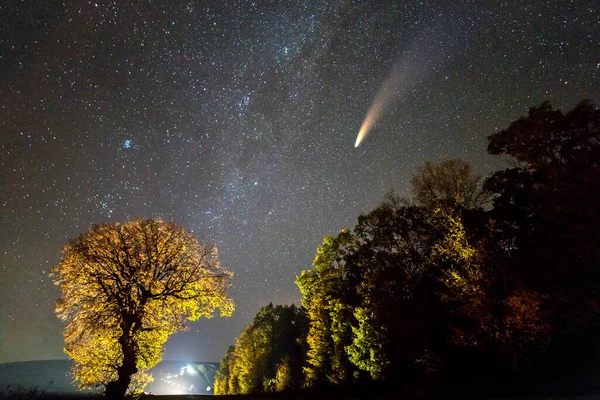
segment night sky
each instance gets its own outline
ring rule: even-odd
[[[46,274],[60,259],[59,247],[97,222],[124,221],[140,216],[171,219],[218,246],[223,266],[235,273],[230,292],[238,306],[233,318],[194,322],[188,332],[174,335],[166,345],[165,359],[217,361],[261,306],[270,303],[299,303],[300,295],[293,281],[302,269],[309,269],[322,238],[354,225],[357,216],[374,208],[390,188],[409,196],[409,179],[423,161],[459,157],[471,161],[482,174],[506,164],[485,154],[486,137],[548,98],[559,108],[570,108],[584,98],[600,101],[600,3],[593,1],[413,1],[190,1],[2,1],[0,15],[0,362],[62,358],[62,325],[52,310],[59,293]],[[353,146],[366,113],[395,66],[408,62],[419,72],[400,85],[386,112],[359,148]]]

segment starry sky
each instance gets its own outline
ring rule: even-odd
[[[96,223],[128,220],[140,216],[174,220],[207,241],[216,242],[223,266],[235,273],[230,292],[238,306],[232,319],[217,318],[192,323],[188,332],[174,335],[166,345],[165,359],[216,361],[263,304],[300,302],[294,280],[301,270],[309,268],[322,238],[354,225],[357,216],[374,208],[390,188],[409,196],[409,179],[423,161],[459,157],[471,161],[482,175],[506,164],[485,154],[486,137],[548,98],[559,108],[570,108],[584,98],[600,100],[600,4],[592,1],[308,1],[78,1],[4,0],[0,8],[0,362],[62,358],[62,323],[54,316],[53,305],[59,293],[46,274],[60,259],[59,247]],[[360,148],[353,146],[364,117],[390,73],[407,60],[420,72],[407,79]]]

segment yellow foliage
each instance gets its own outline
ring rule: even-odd
[[[445,260],[449,260],[455,263],[466,264],[472,263],[476,254],[475,250],[468,242],[465,229],[460,216],[454,215],[449,209],[442,207],[437,207],[432,211],[433,219],[438,225],[444,229],[445,233],[443,240],[439,243],[435,245],[433,253],[435,257]]]
[[[211,318],[217,308],[222,316],[231,316],[235,304],[226,294],[231,274],[220,267],[216,247],[199,242],[195,236],[174,224],[152,219],[137,219],[124,224],[117,223],[97,225],[63,247],[64,257],[52,271],[51,276],[62,293],[56,305],[56,314],[67,324],[64,333],[65,351],[75,362],[73,373],[81,388],[107,383],[117,378],[117,368],[122,365],[124,358],[123,347],[135,351],[135,365],[139,371],[133,381],[140,384],[149,380],[143,370],[152,367],[161,360],[163,346],[171,334],[186,328],[186,321],[193,321],[202,317]]]
[[[507,308],[507,314],[505,321],[504,341],[517,341],[522,344],[528,342],[536,342],[540,340],[544,343],[549,341],[548,333],[550,329],[547,312],[542,310],[541,305],[546,296],[535,291],[518,288],[513,294],[506,299],[505,304]]]
[[[451,293],[461,297],[468,296],[482,295],[484,290],[483,283],[487,280],[484,271],[480,254],[470,244],[461,218],[453,213],[450,209],[442,207],[436,207],[432,213],[432,221],[445,232],[442,240],[434,245],[432,253],[432,259],[444,263],[449,264],[448,268],[444,271],[443,283],[449,288]]]
[[[449,264],[442,280],[448,290],[441,298],[461,302],[460,313],[479,322],[473,332],[456,331],[454,338],[456,343],[461,345],[478,346],[484,337],[505,345],[520,347],[528,343],[544,344],[548,342],[548,333],[550,329],[547,311],[542,310],[543,295],[535,291],[517,287],[505,298],[491,298],[489,288],[497,278],[484,270],[484,257],[478,250],[469,244],[461,218],[446,209],[438,208],[433,211],[434,221],[446,231],[443,240],[434,247],[434,256],[438,260]]]
[[[236,360],[231,367],[230,371],[230,379],[234,381],[230,388],[229,394],[249,394],[254,392],[262,386],[262,369],[265,365],[268,347],[267,342],[268,338],[260,334],[254,329],[253,325],[248,325],[240,335],[236,342],[234,353],[232,358]]]
[[[154,381],[153,376],[143,369],[140,369],[137,373],[132,376],[132,379],[127,392],[128,395],[134,397],[140,397],[144,392],[144,388],[150,383]]]
[[[293,384],[292,373],[291,368],[288,362],[285,360],[277,366],[277,368],[274,386],[274,392],[281,392],[292,388]]]

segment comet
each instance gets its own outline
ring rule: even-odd
[[[458,43],[465,43],[458,40],[448,27],[446,22],[425,31],[417,37],[400,58],[384,83],[371,105],[360,128],[354,147],[358,148],[380,119],[382,115],[392,103],[411,91],[415,91],[418,85],[422,83],[446,62],[451,59],[451,55],[456,49]]]
[[[355,143],[355,148],[357,148],[370,132],[383,113],[394,99],[411,88],[413,80],[417,76],[417,71],[411,66],[405,63],[402,63],[397,66],[378,93],[366,115],[361,127]]]

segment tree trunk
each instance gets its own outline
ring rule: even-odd
[[[126,339],[120,340],[123,353],[123,361],[121,366],[117,368],[118,378],[114,381],[108,383],[104,396],[105,399],[116,400],[120,400],[124,399],[127,390],[131,381],[132,377],[137,371],[137,355],[133,345]]]

